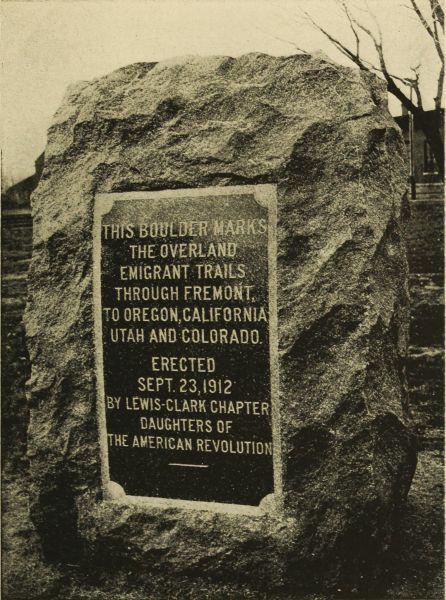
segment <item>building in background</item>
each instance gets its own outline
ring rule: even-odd
[[[28,177],[9,187],[1,196],[1,203],[2,209],[30,209],[30,197],[32,192],[36,188],[42,173],[44,165],[44,153],[41,153],[35,162],[35,173]]]
[[[402,115],[395,118],[403,133],[404,139],[412,154],[412,175],[414,185],[412,191],[412,197],[420,197],[420,199],[427,197],[443,197],[443,183],[439,173],[438,167],[430,147],[420,126],[419,120],[416,116],[411,118],[406,109],[402,107]],[[426,118],[433,122],[438,118],[436,111],[432,110],[425,113]],[[444,110],[441,111],[441,128],[444,129]],[[411,129],[411,119],[413,124]]]

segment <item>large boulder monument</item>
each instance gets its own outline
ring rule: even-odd
[[[34,235],[25,323],[32,370],[27,392],[31,410],[28,447],[31,468],[30,511],[48,560],[76,562],[105,570],[128,569],[143,575],[233,581],[257,587],[368,589],[379,579],[415,467],[415,450],[409,422],[404,367],[408,320],[407,268],[403,232],[407,171],[403,139],[387,108],[385,87],[375,76],[308,55],[281,57],[250,54],[240,57],[196,57],[127,66],[104,77],[70,87],[49,129],[43,175],[32,197]]]

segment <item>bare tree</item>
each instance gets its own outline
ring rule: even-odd
[[[443,47],[444,37],[444,10],[440,0],[429,0],[429,16],[423,13],[417,0],[409,0],[410,5],[403,7],[412,10],[418,17],[426,33],[431,38],[440,62],[436,94],[434,98],[435,108],[435,118],[431,119],[427,115],[423,103],[420,87],[420,65],[412,66],[413,77],[402,77],[390,72],[388,68],[385,56],[382,33],[378,22],[371,12],[367,7],[367,13],[374,23],[374,27],[369,27],[359,20],[348,6],[345,0],[335,0],[342,10],[348,22],[354,37],[354,47],[350,47],[319,24],[306,11],[304,14],[311,24],[327,38],[340,52],[354,63],[362,70],[376,73],[386,81],[388,91],[397,98],[406,109],[412,113],[419,124],[429,144],[438,166],[441,177],[444,181],[444,154],[442,109],[443,85],[445,72]],[[376,55],[376,63],[365,59],[361,46],[366,39],[372,42]]]

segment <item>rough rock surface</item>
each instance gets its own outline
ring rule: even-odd
[[[408,492],[415,465],[415,455],[408,425],[403,361],[406,351],[408,310],[405,254],[401,231],[406,175],[404,147],[398,128],[387,111],[385,90],[375,78],[309,55],[276,58],[258,53],[239,57],[188,58],[160,63],[141,63],[120,69],[105,77],[71,87],[50,127],[44,174],[33,197],[34,236],[26,324],[32,372],[28,387],[31,412],[28,447],[32,473],[31,514],[49,558],[70,561],[82,559],[105,568],[253,581],[260,585],[343,586],[370,588],[386,558],[400,508]],[[96,192],[233,185],[274,182],[278,188],[278,280],[281,425],[286,513],[266,513],[261,517],[172,509],[145,509],[102,501],[96,410],[92,296],[92,203]]]

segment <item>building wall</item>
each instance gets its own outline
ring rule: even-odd
[[[431,183],[440,182],[440,178],[438,173],[438,169],[434,168],[425,170],[425,161],[430,165],[431,161],[425,159],[429,157],[429,148],[425,148],[426,141],[422,132],[419,130],[414,132],[414,158],[415,180],[416,182],[425,183]]]
[[[427,160],[431,155],[430,150],[426,144],[426,139],[424,134],[417,119],[414,119],[414,137],[413,141],[414,163],[414,174],[416,182],[425,184],[434,183],[442,183],[441,179],[435,166],[430,164],[432,162]],[[407,113],[394,118],[402,130],[405,141],[409,148],[409,116]],[[437,117],[434,111],[427,111],[426,115],[428,119],[434,122]],[[441,120],[441,126],[444,130],[444,113],[442,113]]]
[[[4,193],[2,191],[1,203],[2,209],[30,208],[30,198],[33,191],[37,186],[43,170],[44,164],[44,152],[35,160],[35,173],[8,188]]]

